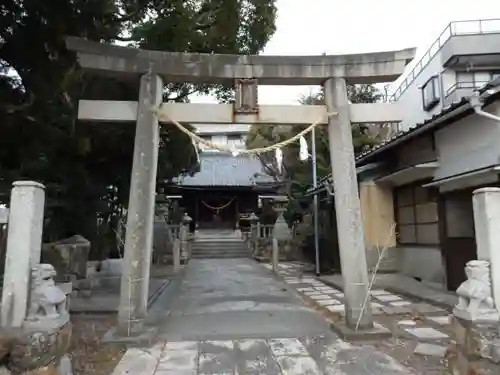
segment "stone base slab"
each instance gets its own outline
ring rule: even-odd
[[[103,337],[102,342],[105,343],[115,343],[124,344],[128,346],[143,346],[147,347],[153,345],[158,339],[158,331],[157,327],[146,327],[140,332],[134,333],[130,336],[122,335],[117,328],[113,328],[106,333]]]
[[[374,323],[374,327],[371,329],[360,329],[356,331],[352,328],[348,327],[343,319],[336,322],[331,323],[330,326],[331,330],[338,334],[341,339],[348,341],[371,340],[377,340],[384,339],[392,337],[392,332],[385,327],[377,323]]]

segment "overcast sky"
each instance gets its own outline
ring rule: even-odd
[[[306,0],[277,0],[278,15],[276,23],[277,31],[265,48],[263,54],[268,55],[309,55],[357,53],[383,51],[417,47],[417,58],[423,54],[451,21],[500,18],[500,0],[420,0],[416,1],[400,0]],[[265,104],[296,104],[299,97],[316,88],[292,86],[259,86],[259,102]],[[208,97],[192,96],[192,102],[215,102],[213,98]],[[470,28],[470,24],[462,26]],[[500,20],[498,26],[500,30]]]

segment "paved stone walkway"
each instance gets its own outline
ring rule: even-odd
[[[452,343],[450,336],[451,332],[448,312],[440,307],[406,297],[381,289],[373,289],[371,295],[371,307],[375,322],[391,330],[393,338],[389,340],[379,340],[375,345],[395,357],[406,365],[410,366],[419,373],[441,375],[445,365],[445,357],[448,346]],[[304,265],[297,262],[279,263],[279,273],[283,278],[284,282],[297,291],[307,303],[335,320],[335,314],[339,317],[344,316],[344,295],[341,290],[337,289],[322,282],[313,276],[304,274]],[[263,264],[263,268],[272,269],[271,265]]]
[[[305,306],[295,292],[267,269],[250,259],[217,259],[213,260],[193,260],[188,264],[184,278],[177,294],[171,304],[171,308],[159,330],[160,341],[149,348],[130,348],[114,371],[114,375],[130,374],[159,375],[243,375],[247,374],[260,375],[409,375],[414,373],[387,355],[370,346],[356,346],[343,341],[330,331],[328,321],[315,310]]]

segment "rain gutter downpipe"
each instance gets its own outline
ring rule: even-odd
[[[497,122],[500,122],[500,117],[488,112],[484,111],[483,108],[486,99],[492,95],[497,93],[500,91],[500,87],[498,88],[488,90],[481,94],[476,90],[473,95],[469,97],[469,101],[470,105],[473,109],[477,115],[490,119]]]

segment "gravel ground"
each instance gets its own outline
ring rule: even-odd
[[[72,343],[70,351],[70,355],[72,360],[74,375],[107,375],[111,374],[113,370],[125,353],[125,346],[117,344],[105,344],[101,342],[102,337],[116,322],[116,315],[73,315],[71,318],[73,325]]]

